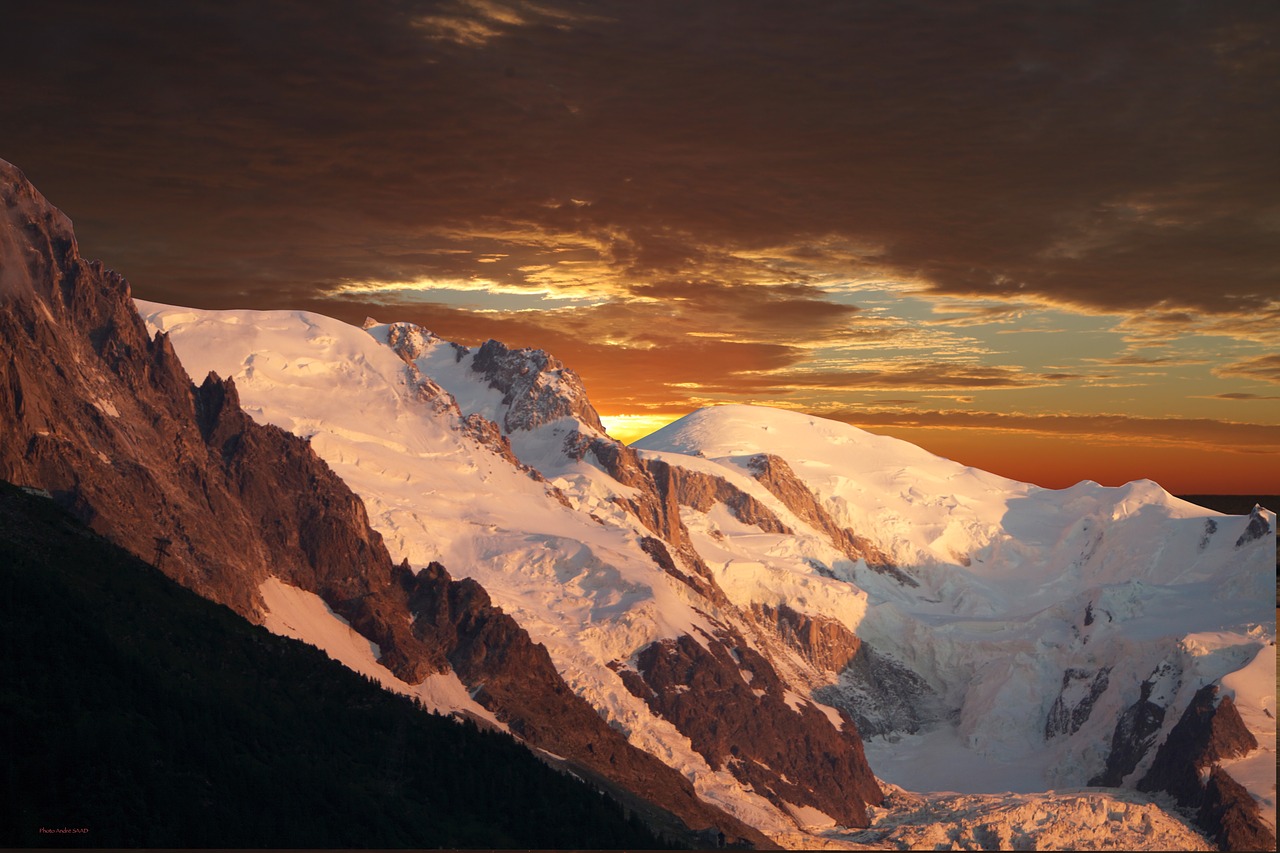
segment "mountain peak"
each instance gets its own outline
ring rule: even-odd
[[[366,321],[364,328],[370,335],[396,352],[401,358],[437,380],[454,395],[463,411],[468,414],[478,413],[499,424],[505,434],[521,431],[531,431],[562,418],[572,418],[602,434],[605,430],[578,374],[545,351],[531,348],[513,349],[492,338],[475,350],[445,340],[423,327],[410,323],[372,324]]]
[[[0,249],[0,254],[9,257],[22,257],[26,262],[24,271],[21,264],[7,264],[0,271],[0,295],[6,302],[24,292],[29,292],[44,278],[42,271],[51,261],[61,267],[78,258],[78,249],[70,219],[43,196],[17,167],[0,158],[0,227]],[[24,242],[17,234],[27,234]]]
[[[527,348],[512,350],[500,341],[489,339],[474,355],[472,369],[488,380],[490,386],[504,392],[503,402],[508,408],[503,423],[505,431],[530,430],[565,417],[573,417],[603,434],[604,428],[597,413],[589,401],[583,384],[577,373],[543,350]]]

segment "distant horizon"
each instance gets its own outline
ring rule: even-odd
[[[347,322],[409,320],[467,346],[491,338],[548,351],[582,375],[596,408],[628,437],[708,404],[739,402],[790,408],[907,440],[950,459],[1044,487],[1151,479],[1173,492],[1233,494],[1274,491],[1280,478],[1280,157],[1277,4],[1074,3],[1067,7],[874,1],[792,7],[564,0],[416,0],[403,4],[306,3],[305,10],[228,0],[210,9],[150,1],[51,0],[7,13],[8,48],[0,57],[1,153],[74,221],[83,252],[125,275],[141,298],[190,307],[313,310]]]

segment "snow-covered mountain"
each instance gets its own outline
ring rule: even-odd
[[[840,829],[886,819],[879,785],[862,771],[863,739],[872,770],[893,790],[952,791],[997,809],[1088,784],[1129,790],[1081,794],[1119,820],[1150,821],[1150,810],[1119,808],[1143,790],[1172,792],[1191,810],[1262,809],[1256,825],[1275,832],[1274,636],[1270,597],[1275,515],[1260,509],[1248,517],[1224,516],[1178,500],[1150,482],[1046,490],[954,464],[903,442],[799,413],[730,405],[696,412],[629,448],[607,437],[576,375],[547,354],[490,343],[468,350],[408,324],[352,326],[306,312],[202,311],[138,303],[150,327],[166,334],[190,369],[232,376],[248,414],[302,436],[361,497],[394,557],[473,578],[547,650],[566,683],[629,741],[685,774],[703,798],[786,843],[862,843]],[[1253,796],[1199,779],[1214,765]],[[1208,733],[1183,743],[1197,719]]]
[[[852,628],[862,640],[859,657],[817,696],[850,712],[868,739],[868,757],[879,777],[912,790],[1033,792],[1088,784],[1163,789],[1152,769],[1161,746],[1209,684],[1259,744],[1242,755],[1223,755],[1222,769],[1249,789],[1275,827],[1275,629],[1270,600],[1275,514],[1259,508],[1247,517],[1223,516],[1173,497],[1149,480],[1109,489],[1088,481],[1058,492],[1014,482],[944,460],[903,442],[797,413],[729,405],[699,411],[636,443],[647,455],[729,477],[764,501],[769,488],[760,474],[762,457],[784,461],[841,525],[862,532],[916,583],[906,583],[825,552],[813,540],[775,535],[770,542],[719,510],[684,513],[696,546],[740,605],[766,598],[801,578],[830,577],[864,590],[868,601]]]

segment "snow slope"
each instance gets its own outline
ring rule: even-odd
[[[1275,825],[1274,623],[1270,601],[1275,515],[1259,512],[1269,534],[1250,539],[1251,518],[1224,516],[1177,499],[1149,480],[1110,489],[1088,481],[1058,492],[1015,482],[942,459],[907,443],[811,416],[760,407],[725,406],[697,411],[633,445],[668,461],[705,471],[716,469],[750,487],[750,460],[762,452],[782,457],[841,523],[872,539],[921,584],[907,587],[797,536],[766,538],[715,513],[686,512],[686,525],[702,534],[697,547],[715,555],[724,588],[756,601],[786,590],[797,604],[842,618],[875,650],[923,677],[942,704],[943,715],[916,731],[889,730],[868,743],[868,759],[882,778],[914,791],[1029,792],[1084,784],[1104,766],[1116,717],[1139,697],[1139,687],[1162,665],[1173,674],[1164,688],[1168,705],[1161,740],[1201,685],[1218,681],[1244,698],[1247,724],[1260,742],[1259,751],[1227,767],[1256,796]],[[847,580],[857,606],[832,606],[829,597],[795,597],[794,590],[819,577]],[[1046,732],[1056,702],[1062,730]],[[1149,763],[1149,757],[1127,779],[1134,783]],[[770,497],[757,482],[754,495]]]

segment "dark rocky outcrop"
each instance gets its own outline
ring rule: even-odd
[[[604,434],[604,428],[577,374],[544,351],[525,348],[513,351],[500,341],[489,340],[474,352],[469,348],[450,342],[456,363],[472,355],[471,369],[494,389],[500,391],[505,412],[502,417],[501,430],[506,434],[521,430],[530,430],[563,418],[574,418]],[[416,361],[434,347],[445,343],[435,334],[413,323],[397,322],[382,327],[386,344],[417,373]],[[363,325],[367,330],[381,325],[369,317]],[[432,390],[440,388],[429,379],[421,378]],[[455,412],[457,406],[450,396]]]
[[[319,595],[358,631],[381,646],[383,664],[412,684],[431,673],[453,666],[482,702],[532,744],[557,752],[593,774],[652,802],[693,830],[717,827],[744,844],[767,844],[762,835],[696,798],[688,781],[656,759],[631,747],[562,682],[539,645],[491,604],[478,584],[454,581],[437,568],[415,577],[407,565],[393,566],[380,535],[371,529],[362,503],[300,437],[254,422],[241,411],[235,386],[212,375],[193,387],[166,336],[149,337],[123,277],[80,259],[70,225],[11,165],[0,163],[0,479],[44,490],[99,534],[159,566],[178,582],[256,622],[263,611],[257,588],[270,575]]]
[[[1259,806],[1250,793],[1216,764],[1212,769],[1206,782],[1204,797],[1196,818],[1200,825],[1210,829],[1213,838],[1223,851],[1275,851],[1277,844],[1276,836],[1259,817]]]
[[[615,500],[651,531],[679,549],[688,543],[688,534],[680,518],[676,494],[667,481],[660,482],[644,464],[635,450],[615,440],[605,437],[593,437],[577,432],[566,441],[566,450],[573,457],[581,459],[590,454],[601,468],[619,483],[640,492],[636,497],[619,497]],[[576,437],[576,445],[571,441]]]
[[[719,636],[704,636],[701,641],[688,634],[650,644],[636,657],[639,677],[623,678],[630,690],[678,728],[713,768],[726,768],[737,778],[785,809],[784,802],[817,807],[844,826],[868,826],[865,804],[880,805],[884,796],[866,763],[856,726],[846,717],[838,730],[820,709],[788,691],[769,662],[729,630]]]
[[[1069,668],[1063,673],[1061,689],[1046,718],[1045,729],[1046,740],[1056,736],[1074,734],[1088,719],[1097,700],[1108,687],[1110,667],[1103,667],[1095,671],[1077,668]],[[1075,692],[1081,683],[1088,683],[1085,693],[1077,700],[1068,699],[1068,694]]]
[[[1235,543],[1235,547],[1239,548],[1248,543],[1259,539],[1272,533],[1270,522],[1263,514],[1262,508],[1256,504],[1251,511],[1248,524]]]
[[[1091,779],[1088,784],[1112,787],[1120,786],[1126,776],[1133,772],[1152,747],[1164,721],[1167,708],[1151,700],[1157,682],[1171,675],[1173,665],[1163,662],[1141,685],[1139,699],[1127,708],[1118,719],[1113,734],[1104,771]]]
[[[757,454],[748,461],[748,469],[752,475],[796,515],[816,530],[825,534],[836,548],[853,561],[863,560],[871,570],[890,576],[905,586],[918,587],[918,582],[893,564],[890,558],[881,551],[869,540],[839,525],[823,507],[811,490],[796,476],[785,460],[773,454]]]
[[[671,465],[659,459],[646,459],[645,464],[656,480],[669,480],[677,503],[707,513],[716,503],[723,503],[738,520],[747,525],[753,525],[765,532],[790,535],[794,532],[777,517],[775,513],[751,495],[739,489],[721,477]]]
[[[863,737],[882,736],[893,738],[900,734],[914,734],[926,726],[944,719],[946,715],[942,700],[920,675],[888,655],[876,651],[870,644],[862,642],[834,684],[818,688],[813,694],[815,699],[838,708],[851,716]]]
[[[1182,805],[1198,805],[1203,789],[1200,780],[1200,771],[1226,759],[1243,756],[1257,747],[1257,741],[1242,721],[1230,696],[1225,696],[1217,703],[1218,686],[1210,683],[1198,691],[1158,751],[1150,768],[1136,786],[1143,791],[1166,791],[1174,795]]]
[[[1180,806],[1195,810],[1198,824],[1226,850],[1275,850],[1276,835],[1263,823],[1257,802],[1219,766],[1221,761],[1242,756],[1257,748],[1257,741],[1244,724],[1229,695],[1214,703],[1219,690],[1217,684],[1209,684],[1199,690],[1158,751],[1150,768],[1136,786],[1141,791],[1164,791],[1172,794]]]

